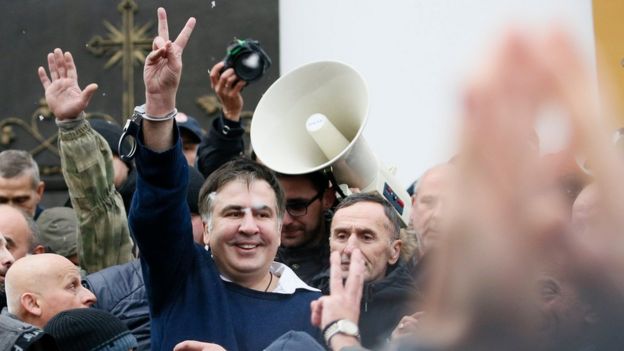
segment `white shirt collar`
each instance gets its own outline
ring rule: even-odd
[[[282,263],[277,262],[273,262],[270,267],[270,272],[276,276],[280,278],[277,285],[275,289],[271,291],[272,293],[285,294],[294,294],[297,289],[302,289],[310,291],[320,292],[320,290],[311,287],[301,280],[289,267]],[[232,282],[231,280],[220,274],[221,279],[228,282]]]

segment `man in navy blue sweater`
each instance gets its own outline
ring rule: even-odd
[[[141,252],[141,262],[150,306],[152,350],[171,350],[184,340],[196,340],[217,344],[230,351],[243,350],[261,350],[288,330],[301,330],[316,336],[319,331],[310,324],[310,302],[319,297],[320,293],[307,286],[287,267],[273,262],[280,240],[280,232],[284,209],[284,195],[274,174],[265,167],[246,160],[236,160],[225,165],[207,179],[200,194],[200,211],[206,224],[204,237],[209,246],[209,250],[193,242],[190,213],[185,201],[188,178],[187,164],[182,151],[178,130],[173,118],[176,114],[175,98],[182,70],[182,52],[188,41],[195,24],[195,18],[190,18],[174,42],[169,41],[165,9],[158,8],[159,34],[154,40],[153,50],[146,59],[144,70],[146,104],[134,110],[142,121],[137,137],[138,148],[136,154],[137,186],[130,212],[129,225]]]

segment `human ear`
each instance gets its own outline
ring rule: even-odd
[[[33,293],[25,293],[20,296],[20,303],[22,306],[29,314],[37,316],[41,316],[42,312],[41,307],[37,298]]]
[[[395,240],[391,243],[390,248],[390,256],[388,262],[391,265],[395,264],[399,259],[400,257],[402,242],[401,240]]]
[[[210,240],[209,229],[210,225],[208,223],[204,223],[204,227],[203,240],[204,244],[209,247],[209,238]]]
[[[40,198],[42,197],[45,189],[45,183],[42,181],[41,180],[35,190],[37,194],[39,197]]]
[[[37,245],[32,251],[31,253],[34,254],[41,254],[46,253],[46,251],[45,247],[41,245]]]

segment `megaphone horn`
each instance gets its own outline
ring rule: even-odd
[[[364,192],[375,191],[391,203],[405,224],[409,223],[410,197],[394,176],[387,172],[370,149],[362,136],[363,129],[366,122],[368,109],[368,91],[364,81],[360,74],[348,65],[337,62],[317,62],[305,65],[283,76],[273,83],[258,103],[251,125],[251,141],[254,151],[260,160],[270,168],[279,173],[295,175],[330,169],[338,184],[347,184],[349,188],[358,188]]]

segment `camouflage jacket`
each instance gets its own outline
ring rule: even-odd
[[[93,130],[87,121],[82,118],[70,121],[58,122],[59,130],[59,148],[63,175],[68,188],[70,199],[78,217],[80,225],[80,234],[77,246],[81,267],[90,273],[95,272],[107,267],[128,262],[134,258],[132,254],[132,243],[130,238],[126,215],[122,199],[113,184],[114,175],[111,150],[103,137]]]

